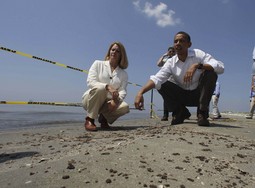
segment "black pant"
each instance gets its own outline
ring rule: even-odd
[[[185,90],[173,83],[168,81],[164,83],[158,91],[161,94],[169,112],[173,112],[177,111],[184,106],[193,106],[198,107],[198,110],[204,111],[208,112],[211,99],[213,93],[215,89],[217,78],[217,74],[213,71],[204,71],[201,75],[199,81],[198,87],[196,89],[192,90]]]
[[[167,106],[167,104],[164,100],[163,102],[163,106],[164,110],[163,115],[165,117],[169,117],[169,112]]]

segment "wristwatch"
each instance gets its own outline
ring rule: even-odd
[[[203,64],[202,63],[198,63],[197,69],[202,69],[203,68]]]

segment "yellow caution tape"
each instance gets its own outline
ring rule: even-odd
[[[69,106],[82,107],[82,104],[80,103],[72,103],[56,102],[44,102],[28,101],[29,102],[23,101],[0,101],[0,104],[5,104],[20,105],[46,105],[61,106]]]
[[[142,85],[137,84],[129,82],[127,83],[129,84],[133,84],[131,85],[142,87]]]
[[[28,101],[0,101],[0,104],[16,105],[45,105],[60,106],[67,106],[82,107],[82,103],[72,103],[56,102],[46,102],[30,101],[26,102]],[[132,108],[131,106],[130,110],[137,110],[136,108]],[[144,108],[143,110],[145,110]]]
[[[156,106],[152,103],[149,105],[151,105],[150,114],[151,114],[151,118],[160,119],[157,115],[155,111],[153,110],[153,106]]]
[[[7,48],[1,46],[0,49],[5,51],[20,55],[26,57],[31,58],[42,61],[46,62],[59,66],[66,68],[67,68],[78,71],[88,73],[88,71],[86,70],[84,70],[70,66],[59,63],[49,60],[35,56],[28,54],[18,51]]]
[[[86,70],[84,70],[70,66],[56,62],[42,58],[28,54],[18,51],[7,48],[1,46],[0,49],[5,51],[20,55],[26,57],[31,58],[42,61],[50,63],[55,65],[60,66],[64,68],[68,68],[74,70],[87,73],[88,75],[88,71]],[[136,86],[142,87],[141,85],[129,82],[128,83],[133,85]]]

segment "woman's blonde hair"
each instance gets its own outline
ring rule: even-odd
[[[119,67],[122,69],[126,69],[128,66],[128,59],[127,57],[125,48],[123,44],[119,42],[113,42],[110,46],[107,53],[105,57],[105,60],[109,60],[110,58],[110,51],[113,45],[116,45],[114,44],[118,45],[118,46],[120,50],[120,58]]]

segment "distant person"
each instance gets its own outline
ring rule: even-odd
[[[100,60],[96,60],[92,65],[89,70],[87,81],[87,85],[89,89],[83,94],[82,99],[82,103],[84,108],[87,112],[87,116],[85,119],[85,129],[88,131],[97,131],[97,128],[95,124],[94,120],[98,118],[99,123],[101,123],[101,129],[110,129],[109,123],[110,125],[121,116],[129,112],[129,106],[124,100],[126,96],[127,92],[128,76],[125,70],[128,66],[128,60],[124,46],[119,42],[115,42],[110,45],[104,61]]]
[[[157,63],[157,66],[162,67],[168,59],[175,55],[175,51],[173,47],[169,47],[167,52],[160,57]],[[168,111],[166,103],[163,100],[163,106],[164,110],[163,112],[163,116],[161,120],[162,121],[168,121],[169,113],[169,111]]]
[[[212,96],[212,114],[213,118],[217,119],[221,118],[221,116],[218,106],[218,104],[220,96],[220,84],[217,80],[216,85],[216,86]]]
[[[157,66],[162,67],[168,59],[175,55],[175,52],[174,47],[169,47],[167,52],[160,57],[157,63]]]
[[[252,59],[253,57],[252,73],[251,91],[250,98],[250,108],[249,112],[246,116],[247,119],[252,119],[253,117],[254,112],[255,108],[255,47],[254,47],[253,51],[253,55]]]
[[[198,49],[189,50],[192,44],[189,34],[181,31],[176,34],[174,38],[174,48],[177,55],[173,56],[172,58],[168,59],[164,66],[154,75],[150,76],[150,80],[146,83],[136,95],[134,103],[136,108],[142,110],[144,106],[144,101],[143,94],[154,88],[156,88],[162,96],[167,105],[168,110],[172,113],[172,119],[171,124],[174,125],[183,123],[185,119],[190,116],[189,112],[186,106],[197,106],[198,126],[210,126],[208,119],[209,115],[209,106],[218,76],[216,75],[224,72],[224,65],[222,62],[218,61],[208,54]],[[172,81],[167,81],[172,75]]]

